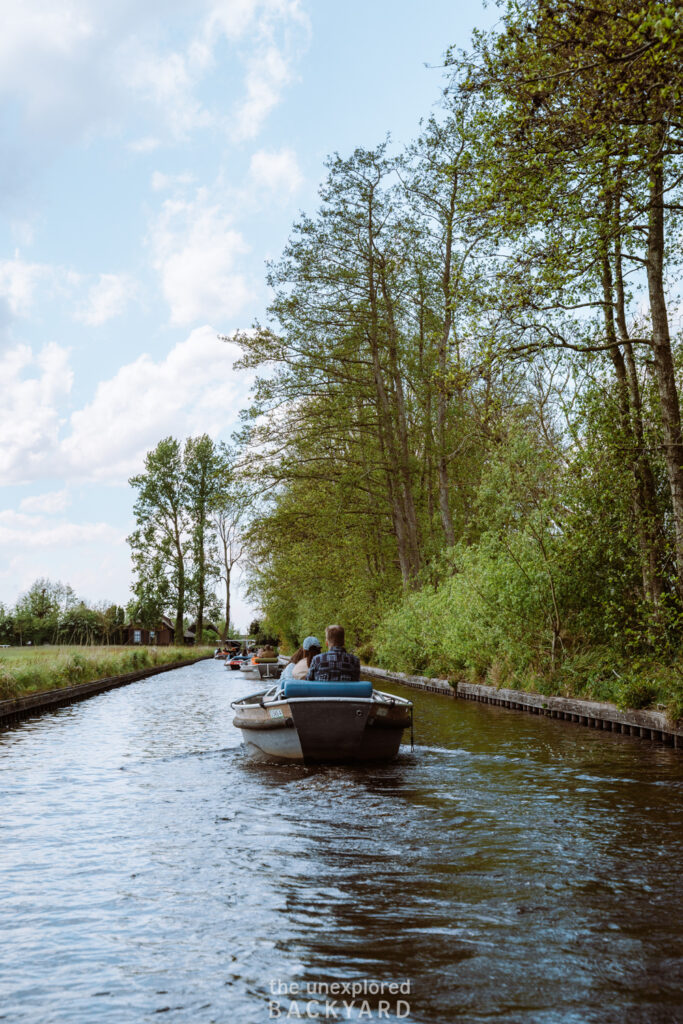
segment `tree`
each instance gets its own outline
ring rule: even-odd
[[[269,279],[276,292],[270,311],[281,333],[266,327],[238,337],[245,353],[240,365],[251,367],[277,363],[276,375],[260,378],[256,390],[257,408],[263,411],[288,403],[288,416],[252,427],[252,443],[280,449],[292,419],[296,419],[300,436],[308,432],[311,442],[303,463],[298,461],[298,475],[330,477],[330,454],[337,455],[336,477],[345,465],[359,470],[348,474],[351,494],[362,499],[368,475],[378,473],[396,540],[396,550],[405,585],[415,580],[420,567],[419,525],[414,491],[418,467],[410,442],[410,414],[404,359],[406,351],[401,318],[413,316],[405,295],[405,275],[411,270],[407,256],[413,241],[409,232],[391,231],[395,221],[392,193],[385,188],[385,179],[394,172],[382,145],[373,151],[357,149],[348,160],[337,157],[330,161],[328,178],[321,191],[323,205],[317,220],[304,219],[296,226],[282,261],[271,269]],[[326,457],[312,452],[324,435],[331,451]],[[266,468],[279,473],[293,468],[287,459],[279,469],[266,460]]]
[[[240,336],[244,367],[258,370],[254,404],[245,414],[240,438],[251,484],[260,502],[245,531],[250,594],[263,610],[265,627],[293,640],[341,616],[356,644],[369,638],[399,608],[409,608],[415,647],[428,642],[419,614],[429,607],[472,671],[486,670],[497,651],[524,669],[558,672],[566,651],[628,635],[628,643],[673,651],[681,639],[683,583],[683,451],[679,393],[680,347],[671,335],[668,304],[676,301],[683,151],[680,3],[607,0],[591,7],[578,0],[501,0],[502,20],[494,33],[476,33],[471,52],[448,54],[454,71],[441,106],[403,156],[391,157],[387,144],[330,159],[318,211],[298,219],[281,259],[268,269],[274,294],[266,324]]]
[[[462,338],[458,329],[471,306],[472,297],[479,299],[481,282],[471,267],[475,256],[480,263],[485,251],[486,233],[477,221],[473,193],[478,181],[473,169],[474,130],[471,101],[452,96],[441,117],[430,116],[417,141],[408,148],[405,159],[398,162],[408,201],[419,219],[415,250],[417,292],[415,300],[419,310],[419,374],[427,388],[425,426],[427,446],[426,456],[430,461],[435,446],[439,512],[445,543],[452,546],[457,541],[453,515],[453,482],[451,478],[453,431],[449,429],[449,419],[462,413],[465,400],[463,385]],[[436,406],[435,420],[432,424],[432,400]]]
[[[622,427],[633,464],[633,500],[637,507],[645,592],[656,609],[663,586],[662,567],[651,472],[641,439],[636,366],[637,350],[648,346],[659,396],[661,430],[670,491],[679,594],[683,592],[683,447],[680,406],[666,301],[665,275],[675,233],[666,231],[680,211],[680,159],[683,152],[680,61],[683,28],[676,5],[645,0],[609,0],[589,8],[579,0],[556,5],[546,0],[505,3],[501,32],[477,35],[471,55],[450,54],[460,73],[452,88],[481,99],[485,113],[481,122],[489,181],[482,180],[482,201],[491,205],[496,231],[514,246],[513,271],[499,292],[503,297],[516,353],[553,345],[576,351],[605,352],[619,381]],[[649,313],[646,322],[627,327],[627,284],[644,272]],[[599,319],[587,323],[587,310],[599,311]]]
[[[216,572],[215,563],[207,556],[210,539],[212,512],[219,502],[225,486],[225,467],[219,451],[210,437],[205,434],[197,438],[189,438],[185,443],[183,459],[187,500],[187,510],[190,524],[193,565],[192,586],[196,601],[196,624],[195,643],[202,643],[204,614],[208,596],[207,585]]]
[[[14,614],[15,634],[21,644],[29,641],[34,644],[39,644],[57,641],[64,616],[79,603],[71,586],[42,577],[34,581],[30,588],[17,601]]]
[[[138,528],[127,538],[131,547],[136,578],[134,590],[143,608],[160,611],[169,599],[176,607],[174,638],[176,644],[182,644],[184,636],[184,613],[187,584],[187,561],[191,546],[190,526],[185,471],[179,442],[170,436],[161,440],[153,451],[146,455],[144,472],[131,478],[128,483],[139,492],[133,508]]]
[[[14,620],[10,611],[0,602],[0,643],[7,644],[11,644],[14,634]]]
[[[210,524],[212,533],[210,551],[210,562],[215,568],[224,586],[224,612],[225,622],[221,638],[224,643],[227,638],[230,625],[231,601],[231,586],[233,570],[240,562],[244,553],[243,529],[246,517],[253,502],[253,492],[245,481],[232,471],[232,458],[227,449],[223,448],[221,454],[220,486],[214,495],[210,511]]]

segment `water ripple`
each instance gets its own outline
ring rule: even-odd
[[[249,761],[231,724],[230,700],[252,689],[209,661],[133,684],[0,733],[0,887],[3,955],[0,961],[0,1020],[33,1024],[129,1024],[166,1019],[175,1023],[266,1022],[272,985],[362,979],[411,983],[409,1024],[503,1020],[522,1024],[667,1023],[678,1020],[683,947],[679,866],[683,769],[680,754],[615,735],[596,735],[568,724],[391,687],[416,701],[416,749],[403,747],[395,763],[366,767],[261,765]]]

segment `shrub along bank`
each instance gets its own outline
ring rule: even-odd
[[[405,596],[402,602],[386,615],[375,632],[373,641],[359,651],[365,660],[396,671],[475,682],[544,694],[612,702],[622,709],[663,708],[673,722],[683,717],[683,658],[677,650],[648,649],[626,629],[612,639],[591,637],[582,627],[580,614],[573,615],[574,629],[556,631],[541,595],[547,595],[547,581],[539,574],[536,589],[529,574],[520,585],[521,565],[499,549],[495,556],[480,549],[460,553],[458,573],[436,586],[426,587]]]
[[[85,683],[150,667],[195,659],[212,653],[212,648],[189,647],[185,648],[124,647],[96,646],[86,648],[79,646],[9,649],[0,652],[0,699],[10,699],[29,694]]]

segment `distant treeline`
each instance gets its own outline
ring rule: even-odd
[[[354,643],[399,668],[457,674],[604,696],[642,684],[649,658],[675,665],[683,635],[683,438],[681,432],[680,238],[683,207],[683,11],[677,2],[509,0],[495,31],[476,33],[469,51],[448,50],[442,107],[426,119],[416,140],[398,155],[387,143],[329,159],[319,210],[298,220],[282,257],[268,271],[273,294],[268,321],[241,335],[242,365],[260,374],[240,439],[253,487],[264,498],[248,532],[252,596],[263,607],[268,627],[293,641],[333,620],[344,622]],[[666,685],[655,679],[637,700],[677,700],[681,677],[669,671]]]
[[[7,608],[0,603],[0,643],[25,645],[56,644],[117,644],[123,642],[123,627],[126,620],[124,607],[102,604],[90,606],[78,598],[70,586],[41,577],[17,601],[14,607]]]
[[[136,597],[129,601],[125,607],[105,602],[90,604],[77,597],[71,586],[39,577],[11,608],[0,604],[0,644],[23,645],[63,644],[68,645],[115,645],[128,642],[128,625],[148,625],[153,629],[159,626],[163,608],[157,617],[146,620]],[[232,623],[225,630],[225,622],[220,617],[215,595],[209,609],[218,631],[229,636],[238,635]],[[184,641],[187,628],[196,623],[196,608],[188,601],[180,643]],[[201,643],[215,643],[217,635],[203,630]],[[197,643],[195,629],[189,642]],[[259,632],[259,622],[251,624]]]

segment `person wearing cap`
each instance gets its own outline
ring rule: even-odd
[[[329,625],[326,630],[326,642],[328,649],[325,653],[320,653],[310,662],[308,674],[305,678],[312,681],[344,682],[358,681],[360,677],[360,661],[357,656],[345,650],[345,632],[343,627],[338,625]]]
[[[322,646],[316,636],[310,635],[305,638],[302,645],[304,653],[304,658],[297,663],[292,672],[292,678],[299,679],[307,679],[311,663],[314,657],[320,654],[322,650]]]

